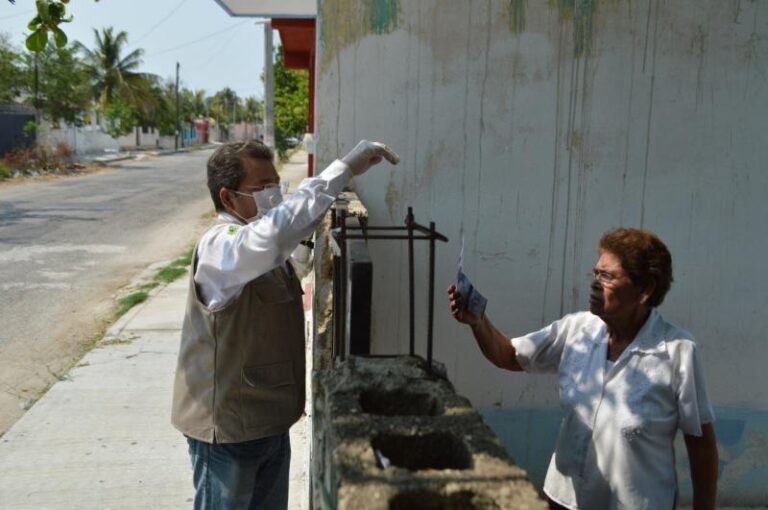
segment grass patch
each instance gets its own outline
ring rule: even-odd
[[[191,264],[193,253],[193,249],[189,249],[184,255],[173,260],[171,263],[157,271],[153,278],[154,282],[165,283],[170,283],[187,273],[187,267]]]
[[[192,261],[193,251],[191,247],[186,253],[172,262],[171,265],[177,267],[185,267],[190,265]]]
[[[154,277],[155,280],[164,283],[170,283],[174,281],[186,273],[187,271],[185,267],[180,267],[169,266],[159,269]]]
[[[120,317],[133,307],[147,300],[149,296],[149,292],[163,284],[168,284],[174,281],[183,275],[187,273],[187,268],[191,263],[193,253],[193,249],[189,249],[188,251],[165,266],[156,271],[151,281],[142,284],[135,288],[133,292],[118,300],[115,312],[115,319]]]
[[[147,292],[159,286],[160,284],[159,282],[153,281],[151,282],[145,283],[139,286],[136,290],[139,291],[143,291]]]
[[[144,302],[149,296],[148,292],[144,291],[138,291],[130,294],[122,298],[118,302],[116,312],[116,317],[120,317],[133,307],[138,304]]]

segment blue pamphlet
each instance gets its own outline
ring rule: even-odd
[[[459,259],[457,281],[456,288],[462,299],[462,308],[467,310],[477,317],[481,319],[484,315],[487,303],[487,299],[475,288],[463,271],[463,261],[464,239],[462,234],[461,249]]]

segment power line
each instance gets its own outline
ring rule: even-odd
[[[6,20],[26,15],[27,15],[37,11],[35,10],[30,10],[26,11],[23,11],[23,12],[11,15],[10,16],[0,17],[0,21]]]
[[[244,24],[250,22],[250,20],[246,20],[242,22],[231,26],[224,29],[207,35],[180,45],[155,52],[143,57],[146,58],[157,56],[163,54],[188,46],[202,42],[215,36],[226,32]]]
[[[133,45],[137,45],[140,41],[144,39],[149,35],[162,24],[166,21],[181,8],[182,5],[189,0],[181,0],[169,13],[154,25],[134,42]]]
[[[212,52],[210,56],[201,67],[204,68],[216,57],[220,55],[229,45],[232,41],[239,33],[235,32],[225,41],[225,43],[213,52]]]

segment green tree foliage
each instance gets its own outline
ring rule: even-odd
[[[142,124],[142,115],[138,108],[134,105],[120,97],[116,97],[102,109],[107,121],[106,129],[109,134],[115,137],[131,133],[135,127]]]
[[[208,105],[205,94],[205,90],[199,89],[192,92],[191,90],[191,98],[192,113],[194,117],[200,117],[207,116],[208,110]]]
[[[55,123],[60,120],[70,123],[76,123],[80,121],[83,112],[88,110],[91,103],[91,92],[89,76],[83,64],[70,48],[56,48],[49,46],[40,53],[24,55],[26,90],[34,94],[35,90],[35,69],[38,77],[37,89],[38,101],[33,95],[29,100],[34,106],[36,103],[43,115]]]
[[[95,45],[92,50],[79,42],[75,43],[76,50],[81,54],[91,81],[93,97],[109,120],[111,134],[124,134],[129,132],[144,120],[155,116],[161,105],[154,86],[155,80],[151,75],[139,72],[143,50],[137,49],[124,56],[123,52],[128,40],[127,32],[121,31],[116,33],[111,26],[98,31],[94,29]]]
[[[251,123],[263,121],[263,103],[254,96],[249,96],[245,98],[243,110],[243,120]]]
[[[290,136],[298,137],[307,130],[308,123],[309,94],[308,89],[309,85],[308,72],[304,70],[285,69],[282,47],[278,47],[274,68],[274,106],[275,140],[277,151],[282,158],[288,148],[286,138]]]
[[[5,103],[12,102],[19,97],[24,90],[25,84],[22,69],[23,62],[20,55],[16,52],[5,34],[0,34],[0,82],[2,85],[0,88],[0,103]]]
[[[28,50],[35,52],[42,52],[47,46],[49,35],[53,36],[54,41],[56,48],[62,48],[67,44],[68,40],[67,36],[59,26],[60,24],[70,22],[72,18],[66,16],[66,5],[70,0],[36,0],[37,15],[28,23],[27,27],[31,32],[25,43]]]
[[[60,27],[61,24],[71,22],[73,18],[66,15],[66,5],[71,0],[35,0],[36,14],[30,21],[26,27],[32,32],[27,38],[25,42],[27,49],[33,52],[41,52],[47,47],[51,35],[56,48],[61,48],[67,45],[68,39],[64,32]],[[8,0],[11,4],[15,4],[15,0]]]
[[[115,34],[113,27],[106,27],[100,32],[94,28],[95,44],[93,49],[88,48],[80,42],[75,42],[75,48],[82,56],[92,80],[94,97],[99,104],[104,107],[111,103],[116,95],[129,99],[142,94],[146,89],[149,79],[146,74],[137,71],[142,63],[141,57],[143,50],[138,48],[127,55],[123,55],[124,48],[127,44],[128,38],[126,31],[121,31]]]
[[[210,101],[209,108],[212,117],[214,117],[220,125],[236,123],[243,119],[241,100],[238,96],[235,91],[228,87],[225,88],[215,93]]]
[[[153,97],[153,108],[150,115],[140,116],[140,125],[152,126],[158,129],[161,135],[174,135],[176,128],[176,103],[175,82],[169,79],[164,82],[155,77],[152,81],[151,88],[151,93]],[[209,100],[202,89],[195,91],[182,87],[179,92],[179,122],[183,124],[191,122],[196,118],[206,116]]]

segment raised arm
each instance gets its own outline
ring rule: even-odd
[[[517,360],[515,350],[509,337],[494,326],[490,319],[486,316],[479,318],[462,307],[462,297],[457,291],[454,284],[447,289],[451,313],[456,320],[470,326],[479,347],[487,359],[497,366],[512,371],[523,371]]]

